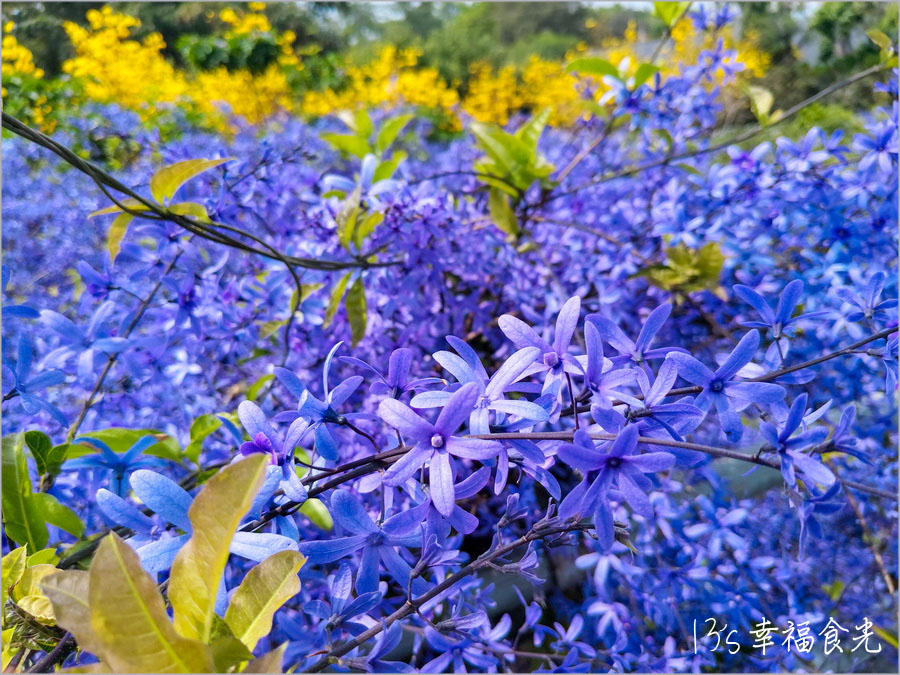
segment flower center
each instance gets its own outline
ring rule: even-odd
[[[376,532],[371,534],[370,533],[368,540],[370,544],[375,545],[381,545],[384,541],[384,534],[381,532]]]
[[[721,393],[724,389],[724,383],[721,379],[716,379],[711,382],[710,386],[710,390],[716,393]]]
[[[436,449],[442,448],[444,445],[444,438],[439,434],[435,434],[431,437],[430,442],[431,446]]]
[[[559,358],[555,351],[551,351],[543,354],[543,361],[545,365],[551,368],[555,367],[559,363]]]
[[[607,460],[607,467],[615,469],[621,467],[622,462],[621,458],[617,457],[612,457]]]

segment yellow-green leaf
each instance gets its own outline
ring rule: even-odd
[[[10,591],[21,579],[25,571],[26,566],[27,546],[22,546],[12,551],[2,558],[0,565],[2,568],[2,605],[5,605]]]
[[[385,121],[378,132],[375,144],[375,149],[378,154],[383,154],[393,142],[402,130],[414,116],[410,114],[404,114]]]
[[[127,209],[131,211],[146,211],[150,209],[138,200],[133,198],[125,198],[127,199],[117,200]],[[117,213],[121,213],[122,209],[117,205],[113,205],[93,212],[88,215],[89,218],[101,215]]]
[[[84,523],[72,509],[58,501],[56,497],[47,493],[36,493],[31,496],[31,500],[36,503],[45,521],[79,538],[84,534],[85,528]]]
[[[347,293],[345,303],[352,332],[352,343],[354,347],[365,335],[367,324],[367,306],[364,285],[361,278],[358,278]]]
[[[343,298],[349,281],[352,276],[353,272],[349,272],[343,276],[333,288],[326,310],[324,321],[324,328],[328,328],[333,320]]]
[[[286,642],[275,649],[251,661],[242,672],[245,673],[281,673],[283,666],[283,657],[287,644]]]
[[[518,221],[515,213],[510,204],[508,196],[496,188],[491,188],[489,195],[489,205],[491,217],[495,225],[504,232],[512,237],[516,237],[519,233]]]
[[[151,179],[151,192],[155,200],[162,203],[171,198],[184,183],[203,172],[232,160],[234,158],[223,158],[219,159],[197,159],[181,161],[161,169],[154,174]]]
[[[288,600],[300,591],[301,585],[297,574],[306,560],[305,556],[295,551],[282,551],[269,557],[251,569],[233,595],[225,616],[225,621],[233,631],[234,635],[250,649],[255,649],[258,640],[270,632],[275,612]]]
[[[655,13],[670,29],[679,20],[690,4],[690,2],[667,1],[665,2],[655,2]]]
[[[353,155],[361,159],[370,153],[371,149],[367,138],[362,137],[355,135],[350,135],[330,133],[325,133],[320,136],[323,140],[329,143],[337,150],[343,153]]]
[[[181,635],[208,643],[212,632],[217,592],[228,560],[230,543],[242,517],[246,514],[262,484],[268,459],[259,453],[229,465],[212,477],[194,500],[189,512],[194,534],[177,555],[172,568],[168,593],[175,615],[175,627]]]
[[[120,250],[121,243],[127,231],[128,226],[135,216],[129,213],[120,213],[110,226],[107,235],[107,249],[110,255],[111,260],[114,262]]]
[[[168,210],[172,213],[179,215],[190,216],[202,221],[208,221],[209,219],[206,208],[201,204],[194,202],[179,202],[168,207]]]
[[[154,581],[142,568],[137,553],[113,532],[102,541],[94,557],[90,571],[89,591],[90,625],[103,646],[100,656],[115,672],[148,673],[191,673],[214,672],[215,668],[209,649],[205,644],[178,635],[169,620],[163,599]]]
[[[56,622],[52,606],[49,599],[44,594],[40,595],[29,595],[19,599],[16,604],[41,624],[52,625]]]
[[[577,72],[583,75],[596,76],[610,76],[619,80],[620,75],[618,69],[611,63],[605,59],[592,57],[577,58],[568,64],[567,69],[570,72]]]
[[[48,542],[49,534],[38,505],[32,500],[33,488],[27,467],[27,462],[24,450],[24,434],[20,432],[2,438],[2,510],[3,522],[7,536],[17,543],[28,545],[30,549],[36,551],[45,548]]]
[[[57,572],[44,578],[41,583],[42,589],[52,604],[57,624],[72,634],[80,647],[98,656],[103,650],[102,643],[92,629],[89,602],[90,572],[77,570],[56,571]]]
[[[774,100],[774,95],[767,89],[754,85],[747,85],[746,91],[751,103],[751,108],[759,123],[765,126],[770,120],[770,114]]]
[[[300,507],[299,511],[308,517],[313,524],[326,531],[330,531],[333,527],[333,520],[328,509],[321,500],[314,498],[310,498]]]

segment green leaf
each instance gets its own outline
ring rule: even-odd
[[[323,133],[320,137],[334,147],[338,151],[355,156],[361,159],[371,152],[371,148],[367,139],[359,136],[330,133]]]
[[[495,188],[491,188],[489,194],[489,205],[491,217],[496,226],[511,237],[516,237],[520,231],[516,214],[510,204],[509,197],[499,190]]]
[[[40,564],[26,567],[21,577],[12,590],[11,594],[13,599],[17,601],[23,597],[42,594],[41,583],[44,578],[59,571],[53,565],[47,564]]]
[[[478,122],[472,122],[470,128],[479,146],[496,164],[504,175],[511,173],[516,165],[527,160],[527,157],[521,157],[518,161],[514,155],[513,148],[509,139],[514,138],[496,127]]]
[[[866,33],[870,40],[880,48],[885,51],[890,51],[893,47],[893,43],[890,37],[880,30],[874,29],[870,29]]]
[[[5,606],[10,590],[21,580],[26,568],[27,546],[22,546],[15,549],[3,557],[0,566],[2,569],[2,605]]]
[[[72,509],[59,502],[54,496],[47,493],[35,493],[31,498],[38,506],[45,522],[49,523],[63,530],[76,537],[83,536],[85,529],[84,523]]]
[[[7,537],[20,544],[27,544],[31,550],[37,551],[46,547],[49,538],[49,534],[41,512],[36,503],[32,500],[33,488],[27,468],[27,462],[24,450],[24,434],[20,433],[3,437],[2,442],[2,513]]]
[[[384,122],[381,127],[376,137],[375,146],[376,153],[380,155],[384,153],[395,140],[404,127],[415,117],[411,114],[405,114],[393,118]]]
[[[25,432],[25,442],[35,460],[39,475],[55,476],[59,474],[62,464],[65,460],[68,448],[67,444],[53,446],[50,438],[42,432],[33,430]]]
[[[348,251],[352,252],[350,244],[353,240],[359,218],[362,211],[361,204],[361,189],[358,185],[351,194],[346,197],[335,217],[337,224],[337,232],[339,241]]]
[[[359,249],[361,249],[366,240],[384,220],[386,214],[379,212],[374,212],[369,214],[358,223],[354,236],[354,242]]]
[[[236,665],[253,659],[253,654],[241,640],[236,637],[230,627],[222,618],[215,616],[213,632],[210,643],[210,647],[217,671],[221,673],[227,672]]]
[[[660,68],[650,63],[642,63],[637,68],[633,78],[633,88],[636,89],[642,85],[651,77],[661,70]]]
[[[57,572],[42,579],[41,588],[52,604],[54,614],[58,625],[71,633],[80,647],[98,656],[103,652],[103,645],[91,626],[91,619],[89,603],[90,572],[77,570],[56,571]]]
[[[380,162],[377,167],[373,175],[373,181],[376,182],[383,180],[390,179],[394,174],[399,165],[406,159],[407,155],[403,152],[397,152],[391,159]]]
[[[47,548],[27,556],[27,566],[31,566],[41,564],[50,564],[55,566],[59,561],[59,557],[54,548]]]
[[[266,384],[274,379],[274,374],[269,373],[262,376],[254,382],[254,384],[249,387],[246,396],[246,398],[251,401],[255,401],[259,395],[260,392]]]
[[[155,200],[160,203],[164,203],[168,200],[173,198],[178,189],[186,182],[203,172],[232,160],[234,158],[223,158],[219,159],[201,159],[185,160],[160,169],[151,177],[151,192]]]
[[[118,200],[123,206],[132,211],[146,211],[150,209],[135,198],[125,198],[127,199]],[[113,205],[93,212],[88,215],[89,218],[101,215],[116,213],[121,213],[122,209],[117,205]]]
[[[599,77],[606,76],[610,76],[617,79],[621,79],[618,69],[611,63],[605,59],[592,57],[577,58],[568,64],[567,69],[570,72],[577,72],[583,75],[595,76]]]
[[[361,278],[358,278],[351,287],[347,294],[345,303],[352,332],[352,345],[355,346],[365,335],[367,324],[367,307],[364,284]]]
[[[283,668],[283,656],[288,643],[286,642],[275,649],[251,661],[242,672],[250,674],[265,673],[281,673]]]
[[[120,250],[121,243],[127,231],[128,226],[135,216],[129,213],[120,213],[111,224],[107,233],[107,243],[106,247],[110,255],[110,259],[114,262]]]
[[[112,427],[104,430],[92,431],[84,435],[104,442],[115,452],[120,453],[125,452],[139,440],[149,434],[156,436],[159,442],[147,449],[144,454],[160,457],[177,461],[181,459],[182,451],[177,439],[159,430],[153,429],[132,429]],[[98,452],[95,447],[77,443],[70,443],[68,453],[68,459]]]
[[[333,520],[328,509],[321,500],[314,498],[310,498],[300,507],[299,511],[308,517],[313,524],[326,531],[333,530]]]
[[[168,593],[175,615],[175,627],[185,637],[200,639],[204,644],[210,640],[215,614],[215,601],[229,555],[229,546],[242,518],[250,508],[254,498],[262,485],[268,460],[263,454],[248,457],[236,463],[228,465],[210,479],[194,500],[189,512],[193,535],[177,554],[171,573]]]
[[[251,569],[233,595],[225,615],[225,621],[236,635],[251,651],[255,648],[258,641],[271,631],[274,614],[284,603],[298,593],[301,587],[298,572],[307,559],[298,552],[288,550],[274,554]]]
[[[545,108],[534,115],[517,130],[515,135],[528,147],[532,154],[531,159],[532,163],[536,163],[537,159],[538,144],[543,131],[550,117],[552,110],[549,108]]]
[[[764,126],[768,124],[770,120],[769,116],[774,102],[774,95],[769,90],[759,86],[749,84],[746,88],[746,92],[750,100],[752,110],[759,123]]]
[[[668,1],[664,2],[655,2],[655,14],[664,22],[666,26],[670,28],[675,25],[690,5],[690,2],[673,2]]]
[[[115,672],[182,673],[215,672],[215,666],[209,650],[204,643],[178,635],[169,620],[164,602],[155,582],[142,568],[137,553],[114,533],[103,539],[95,555],[90,569],[88,603],[90,608],[90,625],[103,647],[99,655]],[[177,578],[174,569],[169,592]],[[219,585],[221,570],[212,583]]]
[[[208,222],[209,218],[207,210],[204,205],[194,202],[181,202],[169,205],[168,211],[175,214],[180,215],[193,217],[198,220]]]
[[[353,272],[349,272],[341,278],[332,290],[324,319],[324,328],[328,328],[333,320],[343,298],[349,281],[352,276]]]
[[[42,624],[53,624],[55,619],[50,601],[44,594],[41,587],[42,580],[50,575],[55,574],[57,570],[54,565],[46,564],[40,564],[26,568],[21,578],[12,591],[11,595],[16,604]]]
[[[873,625],[873,631],[880,637],[893,647],[896,649],[900,646],[900,642],[898,642],[898,636],[894,633],[892,633],[876,625]]]
[[[191,442],[185,450],[186,454],[192,461],[196,463],[202,450],[204,440],[211,434],[221,427],[222,422],[216,415],[208,414],[204,414],[194,420],[191,426],[190,433]]]

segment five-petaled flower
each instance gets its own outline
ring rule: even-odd
[[[730,442],[738,442],[743,434],[743,426],[739,412],[754,403],[761,404],[771,404],[783,399],[786,391],[779,385],[763,382],[733,381],[734,376],[747,364],[751,361],[759,346],[760,339],[758,331],[754,329],[745,335],[720,367],[714,372],[690,355],[678,352],[671,352],[666,358],[674,361],[678,367],[678,374],[687,381],[702,387],[702,392],[695,398],[694,405],[705,411],[714,405],[723,431]]]
[[[464,385],[451,396],[433,424],[421,417],[406,405],[394,399],[384,399],[379,406],[379,414],[383,420],[398,430],[414,446],[385,472],[383,479],[384,485],[395,486],[402,484],[427,462],[429,463],[429,479],[430,495],[436,509],[445,517],[450,517],[455,504],[454,471],[450,455],[466,459],[485,460],[495,457],[501,450],[501,445],[495,441],[461,437],[452,435],[470,415],[479,394],[478,386],[471,382]]]

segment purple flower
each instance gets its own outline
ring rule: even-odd
[[[769,422],[760,422],[760,432],[765,439],[775,447],[781,461],[781,470],[787,484],[796,489],[795,467],[801,471],[808,479],[829,486],[836,480],[834,475],[824,464],[801,452],[802,449],[823,442],[827,436],[827,429],[819,427],[794,435],[795,431],[802,426],[807,402],[807,393],[802,393],[794,402],[780,431]]]
[[[496,441],[457,437],[452,435],[471,414],[478,396],[478,386],[472,382],[464,385],[452,395],[433,424],[422,418],[406,405],[394,399],[384,399],[379,406],[379,415],[386,422],[397,429],[406,439],[414,444],[411,449],[390,467],[383,476],[384,484],[391,487],[400,485],[413,476],[418,469],[428,462],[430,473],[429,478],[430,496],[439,513],[446,517],[450,517],[455,504],[454,473],[450,455],[466,459],[486,460],[497,456],[502,446]]]
[[[663,358],[669,353],[675,351],[685,352],[682,348],[667,347],[650,349],[649,346],[671,313],[672,305],[667,302],[654,309],[648,316],[635,342],[627,337],[621,329],[609,319],[599,314],[591,314],[586,317],[586,322],[595,326],[599,332],[600,337],[611,345],[618,351],[620,355],[610,358],[616,364],[632,361],[638,365],[644,365],[646,360]]]
[[[5,357],[3,359],[4,372],[3,383],[4,398],[18,398],[23,411],[28,415],[35,415],[43,408],[63,426],[68,426],[68,420],[58,408],[35,394],[46,387],[60,384],[65,381],[65,374],[59,370],[48,370],[33,376],[31,374],[34,354],[31,340],[24,335],[19,337],[17,361],[13,362]]]
[[[299,398],[298,412],[281,412],[274,418],[278,421],[294,421],[300,416],[309,422],[309,430],[315,430],[315,448],[322,457],[330,461],[335,461],[339,458],[338,445],[328,429],[327,424],[343,426],[351,419],[372,417],[365,413],[338,413],[336,409],[346,401],[363,382],[362,376],[351,376],[329,391],[328,376],[331,363],[336,352],[344,342],[338,342],[331,350],[326,358],[323,369],[323,379],[324,401],[312,395],[295,374],[285,368],[275,367],[274,372],[279,381],[293,394]]]
[[[378,379],[370,385],[369,390],[372,394],[388,396],[399,399],[404,393],[422,389],[425,385],[443,383],[442,379],[435,377],[429,377],[410,380],[410,370],[414,355],[413,350],[408,348],[400,348],[392,351],[389,361],[389,367],[387,377],[364,361],[353,357],[339,357],[342,362],[357,366],[367,370]]]
[[[396,547],[421,546],[422,535],[418,530],[419,523],[407,516],[405,511],[388,518],[380,527],[374,522],[360,501],[347,491],[338,490],[333,493],[331,501],[333,519],[351,535],[345,537],[319,541],[304,541],[299,544],[299,551],[308,557],[310,564],[315,565],[332,562],[358,551],[362,552],[355,584],[356,591],[359,595],[377,591],[379,582],[379,560],[402,588],[406,589],[411,583],[411,568],[398,553]],[[425,581],[415,578],[412,583],[418,593],[425,589]]]
[[[120,497],[127,496],[127,481],[132,472],[141,469],[164,467],[164,462],[160,457],[142,456],[143,452],[159,442],[153,435],[147,435],[138,440],[124,453],[115,453],[105,442],[86,436],[78,437],[72,442],[90,445],[98,449],[99,453],[74,458],[67,461],[62,465],[62,470],[75,470],[102,469],[112,473],[110,485],[113,492]]]
[[[877,318],[888,319],[891,315],[889,310],[896,310],[897,304],[897,299],[890,299],[879,302],[879,298],[885,285],[885,274],[881,272],[876,272],[869,277],[862,295],[853,294],[849,289],[845,288],[838,289],[837,293],[840,298],[855,308],[846,317],[848,321],[855,322],[863,320],[871,321]]]
[[[504,425],[507,414],[533,422],[549,420],[548,412],[542,407],[530,401],[505,399],[504,394],[528,371],[539,354],[538,347],[527,347],[514,352],[489,379],[474,350],[457,338],[448,335],[448,339],[464,357],[445,351],[438,351],[433,357],[461,383],[475,383],[479,389],[479,394],[469,418],[469,429],[472,434],[486,434],[491,432],[490,411],[495,413],[495,426]],[[415,408],[442,407],[448,403],[453,394],[448,391],[429,391],[416,395],[409,403]]]
[[[519,319],[507,314],[499,316],[498,324],[502,332],[519,348],[536,347],[538,351],[535,360],[534,373],[546,372],[542,393],[554,390],[559,394],[566,373],[581,374],[582,370],[576,359],[568,352],[580,314],[580,297],[574,296],[564,304],[557,317],[555,335],[552,345],[532,328]]]
[[[240,453],[245,456],[256,453],[268,454],[271,464],[280,468],[280,484],[286,496],[293,501],[304,502],[307,498],[307,491],[297,474],[294,465],[294,452],[310,428],[305,419],[297,418],[291,423],[285,434],[283,441],[279,440],[274,430],[259,407],[251,401],[243,401],[238,407],[238,415],[242,424],[252,440],[241,444]]]
[[[606,551],[612,546],[615,534],[612,510],[607,497],[611,485],[615,483],[625,499],[635,512],[647,518],[653,518],[653,508],[645,492],[652,483],[642,474],[666,470],[675,465],[676,457],[668,452],[657,452],[634,454],[637,448],[639,431],[636,425],[627,425],[607,448],[605,452],[601,452],[587,433],[582,430],[575,431],[574,443],[563,443],[557,450],[557,457],[568,465],[585,472],[600,471],[589,487],[586,479],[567,496],[560,508],[560,516],[565,518],[583,511],[594,511],[594,523],[599,541]]]
[[[802,280],[796,279],[787,284],[780,295],[774,312],[764,297],[754,290],[744,285],[734,285],[733,289],[738,296],[753,307],[760,314],[762,321],[745,321],[741,325],[752,328],[771,328],[773,339],[778,340],[783,336],[792,336],[795,323],[802,319],[818,318],[828,313],[823,311],[807,313],[792,317],[795,307],[799,302],[805,285]]]
[[[736,442],[742,437],[743,428],[739,411],[753,403],[770,404],[782,400],[786,392],[781,386],[769,383],[735,381],[731,380],[743,367],[751,361],[759,346],[760,339],[758,331],[754,329],[745,335],[720,367],[714,373],[692,356],[677,352],[670,353],[666,358],[673,360],[678,367],[678,374],[686,380],[704,389],[693,402],[700,409],[706,411],[711,405],[715,406],[721,427],[729,441]]]

